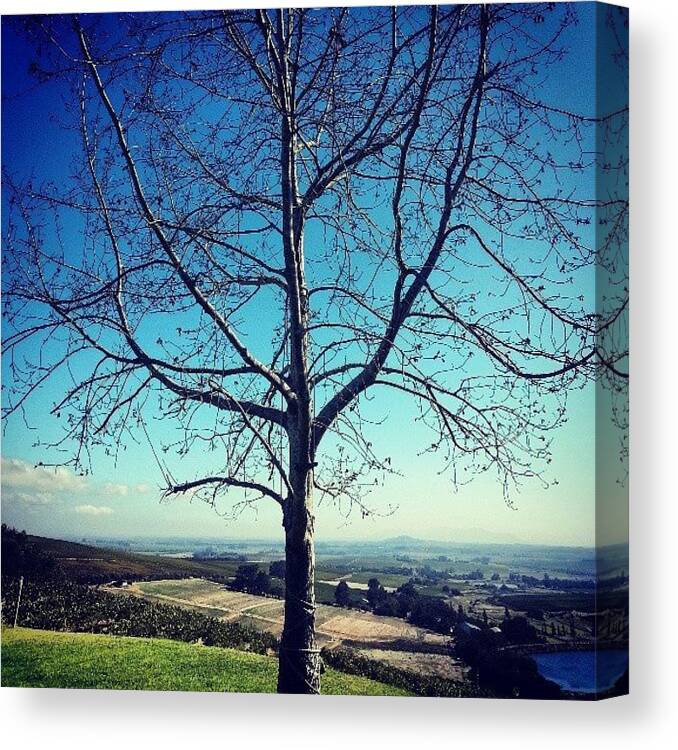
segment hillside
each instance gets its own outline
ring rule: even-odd
[[[235,650],[182,643],[166,640],[32,630],[23,628],[2,628],[2,687],[39,687],[220,692],[275,692],[277,675],[277,659]],[[408,695],[404,691],[382,683],[328,669],[323,676],[323,693],[339,695]]]
[[[97,547],[79,543],[26,534],[3,528],[3,551],[7,552],[7,558],[11,557],[10,546],[16,541],[17,546],[52,559],[70,580],[91,583],[107,582],[113,579],[127,579],[180,578],[186,576],[200,576],[224,581],[234,575],[239,563],[231,560],[198,560],[139,554]],[[6,560],[3,553],[3,567]]]

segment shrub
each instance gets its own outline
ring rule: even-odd
[[[152,603],[137,597],[114,594],[65,581],[38,581],[24,580],[18,620],[19,625],[40,629],[63,631],[101,633],[142,637],[155,637],[251,651],[264,654],[277,649],[277,641],[271,634],[254,630],[235,623],[229,623],[184,608],[163,604]],[[13,622],[18,590],[18,579],[3,577],[2,584],[2,622]]]

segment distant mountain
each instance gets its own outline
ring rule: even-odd
[[[394,548],[413,548],[438,549],[444,547],[463,545],[512,544],[517,544],[516,538],[510,534],[498,532],[493,532],[478,528],[464,528],[455,531],[448,540],[440,540],[424,539],[406,535],[402,535],[385,539],[378,543],[384,546]]]
[[[394,537],[385,539],[379,544],[392,547],[415,547],[428,546],[438,543],[425,540],[406,535],[401,535]]]

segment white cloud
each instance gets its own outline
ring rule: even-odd
[[[80,492],[86,488],[86,479],[76,475],[70,469],[63,467],[36,467],[20,459],[2,457],[0,465],[2,486],[4,490],[16,490],[24,494],[30,493],[35,494],[57,492]]]
[[[153,487],[147,482],[130,483],[118,482],[95,483],[92,478],[79,476],[70,469],[63,467],[37,467],[19,458],[2,457],[0,464],[3,504],[9,504],[16,509],[20,507],[37,513],[41,507],[51,504],[60,505],[66,510],[90,517],[105,516],[115,513],[113,508],[106,505],[99,505],[97,501],[105,502],[108,498],[114,506],[117,499],[130,497],[136,494],[147,494],[153,492]],[[80,504],[70,506],[69,499]]]
[[[28,493],[11,488],[7,489],[3,489],[2,496],[3,503],[22,504],[33,508],[48,505],[53,503],[55,499],[53,494],[48,492],[32,492]]]
[[[145,482],[142,482],[131,485],[120,483],[114,483],[110,482],[105,484],[101,488],[100,493],[102,496],[113,497],[126,497],[133,493],[140,494],[145,494],[150,493],[153,489],[151,485]]]
[[[107,483],[103,485],[101,490],[101,494],[105,496],[112,497],[126,497],[129,493],[129,489],[128,485],[120,483]]]
[[[85,515],[96,516],[112,515],[114,513],[113,509],[107,506],[96,506],[89,504],[79,505],[74,508],[74,512]]]
[[[48,505],[54,502],[54,496],[50,493],[35,493],[29,494],[19,492],[15,493],[15,498],[19,501],[38,506]]]

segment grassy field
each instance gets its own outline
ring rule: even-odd
[[[226,692],[275,692],[277,673],[277,659],[230,649],[224,649],[157,639],[148,639],[74,633],[61,633],[20,628],[4,628],[2,632],[2,687],[37,687]],[[328,669],[323,676],[322,690],[324,694],[347,695],[407,695],[404,691],[382,683]]]

